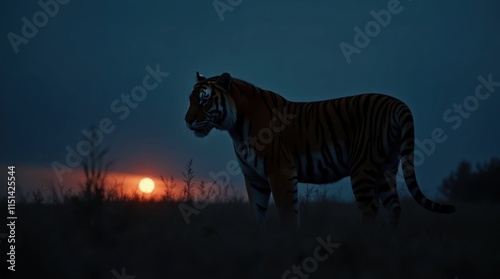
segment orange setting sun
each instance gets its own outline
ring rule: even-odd
[[[148,177],[141,179],[139,183],[139,188],[142,192],[146,193],[150,193],[154,190],[155,186],[155,185],[154,181],[150,178],[146,178]]]

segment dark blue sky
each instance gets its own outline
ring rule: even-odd
[[[422,189],[432,197],[436,195],[434,189],[462,158],[477,162],[500,155],[498,109],[500,102],[500,87],[476,103],[474,97],[479,75],[500,82],[499,3],[495,1],[401,1],[399,5],[393,1],[245,1],[219,16],[211,1],[86,1],[72,0],[60,7],[32,37],[16,46],[11,43],[12,36],[23,36],[23,16],[33,23],[34,14],[43,10],[36,1],[5,0],[0,5],[0,28],[3,38],[0,42],[2,98],[1,105],[1,164],[16,164],[22,188],[37,187],[51,176],[51,162],[65,163],[66,145],[75,148],[82,136],[81,130],[108,117],[116,129],[104,136],[103,145],[111,147],[110,158],[115,159],[114,172],[157,177],[161,173],[179,175],[187,159],[194,158],[197,177],[209,179],[209,173],[224,170],[228,161],[235,159],[229,135],[215,130],[208,138],[198,139],[187,130],[183,120],[197,70],[209,77],[226,72],[262,88],[273,90],[292,100],[313,101],[367,92],[383,92],[405,101],[414,113],[417,140],[425,141],[436,127],[442,129],[447,137],[416,169]],[[116,99],[121,107],[121,94],[130,94],[134,87],[142,84],[148,66],[170,73],[123,119],[110,106]],[[355,26],[363,30],[374,18],[370,12],[388,9],[388,5],[399,12],[392,14],[390,22],[372,37],[369,43],[347,61],[339,46],[343,42],[355,46]],[[461,115],[454,111],[454,104],[463,104],[465,99],[472,112]],[[242,175],[233,176],[233,183],[243,185]],[[487,88],[481,88],[481,97],[488,93]],[[343,183],[346,197],[352,195]],[[35,20],[43,21],[43,14]]]

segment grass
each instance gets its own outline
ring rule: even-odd
[[[281,278],[284,272],[314,255],[318,237],[342,244],[324,261],[319,262],[308,278],[492,278],[500,273],[500,225],[499,220],[500,204],[458,204],[456,213],[449,215],[441,215],[425,211],[413,201],[405,201],[402,206],[401,222],[396,232],[384,228],[384,209],[380,211],[376,224],[370,227],[361,226],[356,205],[322,201],[302,205],[302,227],[294,232],[278,227],[275,209],[271,206],[268,221],[262,230],[250,223],[248,204],[242,202],[210,204],[196,215],[190,216],[190,225],[186,224],[178,208],[178,202],[115,201],[102,203],[98,209],[80,203],[70,202],[59,204],[17,204],[16,249],[16,278],[113,278],[112,269],[121,274],[122,270],[138,279],[149,278]],[[291,275],[284,278],[302,278]]]

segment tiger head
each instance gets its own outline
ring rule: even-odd
[[[197,137],[205,137],[214,128],[222,130],[229,130],[235,122],[236,114],[236,110],[234,106],[234,101],[230,94],[230,89],[232,81],[232,77],[226,72],[219,76],[208,79],[196,72],[197,81],[189,97],[190,105],[185,116],[185,121],[188,128],[194,132]]]

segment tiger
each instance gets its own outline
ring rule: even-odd
[[[240,168],[243,174],[253,219],[261,224],[265,221],[271,194],[277,209],[280,222],[293,226],[299,226],[299,206],[298,183],[319,184],[329,184],[349,176],[356,203],[361,213],[361,223],[370,223],[375,219],[380,201],[387,211],[387,223],[396,227],[401,213],[401,208],[396,188],[396,176],[401,162],[405,182],[409,191],[416,202],[426,209],[437,213],[451,213],[455,211],[455,206],[435,202],[424,196],[417,182],[414,165],[414,120],[409,107],[402,101],[384,94],[370,93],[312,102],[298,102],[290,101],[278,94],[233,77],[227,73],[208,78],[197,72],[195,85],[189,97],[189,107],[185,115],[185,124],[198,137],[206,137],[213,128],[229,132]]]

